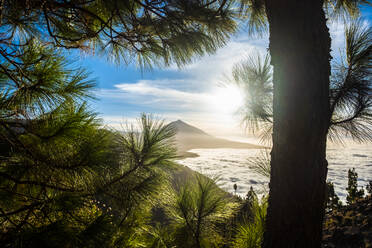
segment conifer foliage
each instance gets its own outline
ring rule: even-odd
[[[152,205],[167,181],[165,172],[173,163],[176,154],[172,143],[173,129],[147,115],[141,115],[137,128],[131,127],[121,133],[103,128],[95,113],[90,111],[87,101],[93,98],[92,90],[95,84],[84,69],[73,65],[69,48],[103,55],[118,62],[130,63],[135,61],[140,67],[155,65],[184,64],[194,57],[213,52],[223,44],[236,27],[228,1],[87,1],[73,0],[69,1],[5,0],[0,3],[0,190],[0,244],[5,247],[143,247],[145,229]]]
[[[1,96],[0,136],[1,140],[0,195],[1,244],[11,247],[95,247],[101,245],[107,247],[126,244],[130,246],[135,240],[136,229],[145,218],[148,209],[147,198],[158,190],[161,180],[160,167],[169,167],[176,155],[172,143],[173,129],[144,115],[139,120],[139,130],[130,129],[125,130],[124,134],[100,128],[100,123],[95,114],[89,111],[86,102],[94,83],[83,69],[71,67],[62,53],[50,46],[31,39],[27,46],[19,46],[12,55],[18,59],[11,62],[2,61]]]
[[[118,61],[129,62],[135,62],[142,66],[148,66],[154,64],[165,64],[176,63],[180,65],[190,61],[192,55],[200,56],[214,51],[219,47],[223,45],[226,39],[236,28],[229,2],[225,1],[200,0],[196,1],[181,0],[177,1],[169,0],[160,1],[154,0],[147,1],[139,0],[130,0],[126,1],[116,0],[104,1],[72,0],[51,0],[45,1],[31,0],[27,1],[19,0],[6,0],[1,2],[2,31],[4,35],[1,39],[0,44],[7,46],[6,42],[17,45],[27,45],[27,40],[14,40],[20,30],[26,38],[36,36],[47,42],[52,42],[57,46],[67,48],[77,48],[85,50],[94,50]],[[6,50],[2,55],[11,56]]]
[[[334,184],[332,182],[328,181],[327,183],[326,198],[326,210],[331,211],[329,210],[334,210],[340,208],[342,205],[342,203],[336,193],[334,188]]]
[[[86,247],[126,245],[132,246],[136,239],[135,233],[146,216],[148,209],[148,198],[158,190],[161,184],[161,169],[170,166],[176,154],[172,144],[173,129],[145,115],[140,118],[138,130],[131,128],[122,133],[103,129],[95,114],[89,110],[86,101],[92,95],[91,90],[95,85],[85,70],[68,65],[68,61],[62,52],[49,45],[32,38],[26,46],[17,46],[12,55],[15,59],[10,62],[4,59],[1,64],[0,127],[1,160],[0,175],[0,211],[1,229],[0,242],[7,247]]]
[[[92,204],[92,199],[81,195],[93,193],[95,176],[107,164],[103,162],[110,157],[108,137],[103,130],[98,129],[98,121],[93,113],[89,112],[84,100],[94,85],[88,78],[88,74],[82,69],[68,68],[66,58],[51,47],[34,40],[29,40],[27,46],[18,46],[11,55],[16,59],[12,61],[2,60],[0,138],[1,136],[1,166],[0,170],[1,184],[0,192],[2,196],[0,204],[2,229],[1,242],[10,245],[20,244],[30,246],[41,244],[52,246],[54,242],[77,244],[82,227],[88,227],[98,216],[98,209]]]
[[[372,92],[371,78],[372,32],[370,27],[363,24],[362,20],[356,20],[345,26],[345,32],[346,50],[341,55],[341,62],[334,61],[332,68],[330,91],[329,99],[331,107],[329,125],[329,131],[328,136],[331,140],[342,141],[342,137],[347,136],[359,141],[368,141],[372,140],[371,133],[372,117],[372,107],[371,90]],[[231,81],[235,84],[244,89],[245,95],[245,104],[241,107],[240,112],[242,116],[242,121],[247,129],[260,132],[263,141],[267,141],[271,139],[272,127],[272,104],[273,92],[272,69],[270,65],[270,57],[267,55],[264,57],[257,53],[248,57],[243,61],[234,65]]]
[[[348,204],[351,204],[356,202],[356,201],[364,196],[364,189],[358,189],[357,181],[358,177],[358,174],[356,173],[354,168],[348,170],[348,187],[346,188],[347,192],[346,200]]]
[[[181,242],[176,247],[197,247],[195,248],[207,247],[211,245],[217,246],[223,244],[221,229],[221,227],[227,220],[230,217],[232,208],[228,203],[226,197],[216,185],[214,181],[207,178],[201,175],[197,175],[193,181],[194,186],[190,183],[183,186],[176,201],[175,207],[173,212],[176,217],[178,232],[176,236],[180,238]]]

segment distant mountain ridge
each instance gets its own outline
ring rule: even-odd
[[[168,125],[175,129],[176,133],[178,134],[180,133],[198,135],[202,135],[211,136],[202,130],[190,125],[186,123],[181,120],[178,120],[170,123]]]
[[[188,152],[189,150],[194,149],[211,149],[222,148],[245,149],[259,149],[265,147],[248,143],[241,142],[237,142],[219,138],[214,137],[202,130],[186,123],[181,120],[177,120],[168,124],[170,126],[176,131],[175,139],[179,155],[184,157],[197,156],[197,154]]]

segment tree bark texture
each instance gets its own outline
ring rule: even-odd
[[[268,248],[293,247],[299,248],[314,247],[320,247],[321,241],[327,169],[326,152],[326,140],[329,118],[329,87],[330,65],[330,37],[323,8],[323,0],[266,0],[266,10],[269,22],[271,63],[274,69],[273,79],[274,83],[273,122],[273,146],[271,154],[271,172],[269,201],[263,247]]]

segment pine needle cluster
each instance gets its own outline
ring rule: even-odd
[[[45,42],[50,42],[59,47],[68,48],[76,48],[87,51],[92,51],[106,56],[118,62],[130,63],[134,62],[141,66],[146,66],[176,63],[182,65],[190,61],[193,56],[199,56],[213,52],[224,44],[229,37],[236,29],[235,14],[230,7],[229,1],[200,0],[196,1],[180,0],[148,1],[136,0],[122,1],[118,0],[102,1],[83,1],[79,0],[65,1],[53,0],[45,1],[31,0],[27,1],[19,0],[6,0],[1,2],[1,24],[3,36],[0,40],[0,44],[7,46],[11,44],[17,46],[27,45],[28,40],[32,37],[37,37]],[[21,33],[23,39],[18,39]],[[9,51],[2,51],[8,55]]]
[[[371,28],[363,24],[361,20],[355,20],[346,26],[345,32],[346,48],[346,52],[340,56],[344,59],[339,63],[333,60],[330,90],[330,116],[328,137],[332,140],[338,141],[342,141],[343,137],[350,137],[358,141],[372,141],[372,107],[371,62],[372,64],[371,53],[372,42],[371,35]],[[254,132],[260,130],[260,135],[263,140],[270,140],[272,131],[272,100],[273,94],[272,69],[270,65],[270,59],[268,55],[264,57],[257,55],[249,57],[243,61],[235,65],[233,69],[231,82],[237,85],[243,89],[246,95],[245,105],[241,108],[242,122],[247,129]]]
[[[227,1],[85,1],[75,0],[69,1],[5,0],[0,2],[0,177],[0,243],[6,247],[143,247],[151,209],[165,187],[167,176],[165,171],[171,167],[176,157],[172,139],[174,132],[169,126],[146,115],[140,117],[138,130],[130,126],[123,132],[105,129],[95,113],[90,110],[87,101],[92,99],[95,83],[85,69],[74,65],[68,49],[77,49],[84,52],[101,54],[117,62],[136,63],[142,68],[154,65],[169,65],[174,63],[180,66],[203,54],[211,53],[223,45],[236,29],[235,15]]]

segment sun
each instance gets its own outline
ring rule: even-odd
[[[218,113],[226,115],[234,115],[243,104],[244,100],[244,96],[242,90],[237,87],[233,85],[228,85],[226,86],[216,87],[216,88],[212,90],[211,97],[209,103],[211,108]]]

